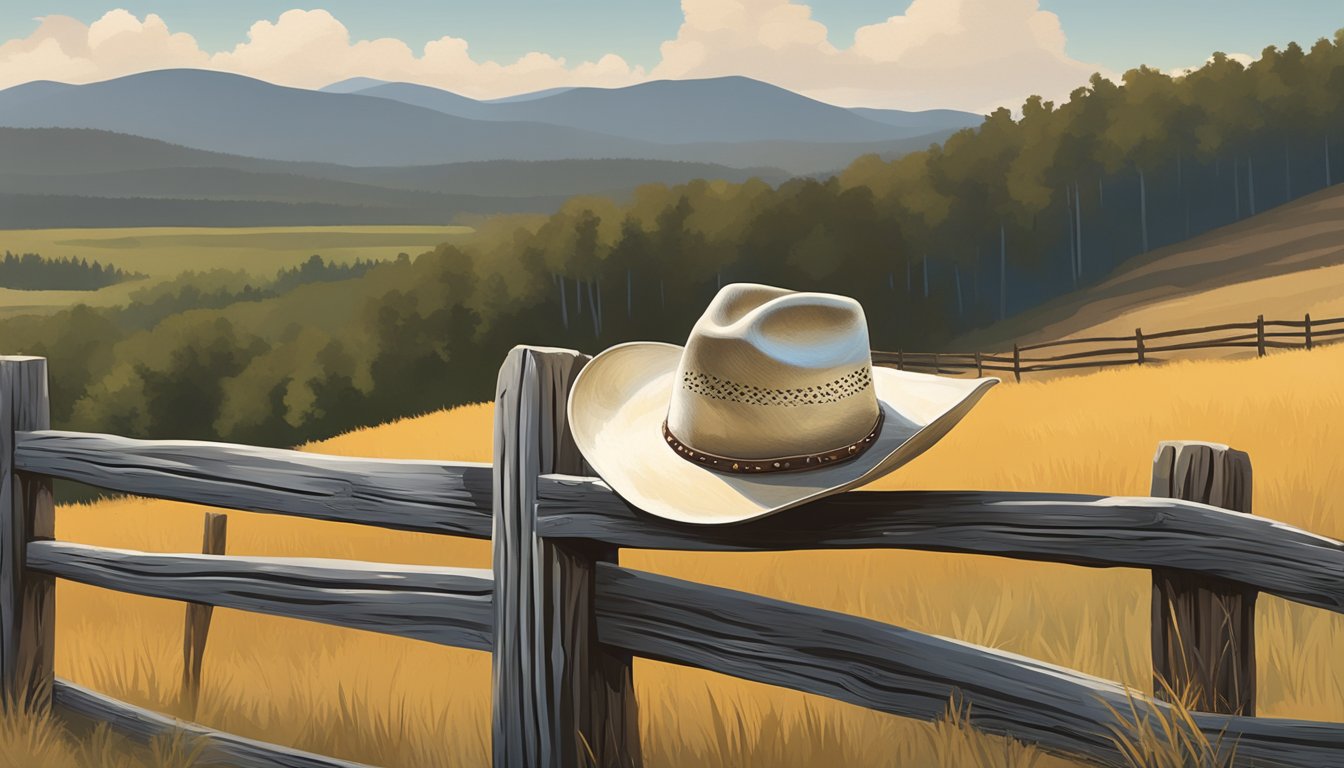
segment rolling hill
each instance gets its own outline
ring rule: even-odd
[[[460,215],[552,211],[571,195],[594,194],[623,198],[644,183],[680,184],[700,177],[738,182],[755,177],[775,184],[789,177],[783,170],[760,167],[737,168],[707,163],[607,159],[532,161],[501,160],[425,166],[360,167],[267,160],[192,149],[160,141],[104,131],[54,128],[0,129],[0,194],[6,201],[0,212],[0,227],[137,226],[238,225],[349,223],[445,223]]]
[[[994,349],[1006,345],[1101,335],[1132,335],[1137,326],[1148,332],[1254,320],[1260,313],[1271,319],[1301,319],[1306,312],[1317,318],[1344,316],[1344,186],[1337,185],[1246,219],[1123,263],[1108,278],[978,332],[965,335],[955,343],[957,349]]]
[[[32,82],[0,91],[0,126],[93,128],[151,138],[201,150],[267,159],[358,166],[428,165],[471,161],[621,158],[718,163],[735,167],[772,166],[794,174],[830,173],[866,151],[888,154],[922,148],[979,119],[962,113],[914,118],[910,125],[897,125],[893,116],[877,120],[745,78],[656,82],[625,89],[571,89],[491,102],[480,102],[439,90],[401,84],[376,84],[351,92],[337,92],[366,85],[365,81],[337,84],[336,90],[314,91],[284,87],[241,76],[202,70],[159,70],[86,85]]]
[[[51,127],[96,128],[152,138],[194,148],[269,159],[326,162],[358,166],[426,164],[489,159],[542,159],[650,156],[642,143],[563,127],[530,123],[474,121],[389,100],[353,94],[334,94],[278,86],[241,76],[200,70],[161,70],[85,85],[25,84],[0,92],[0,120],[8,127]]]
[[[482,102],[432,87],[407,83],[381,83],[352,92],[386,98],[470,119],[537,122],[667,144],[776,141],[837,143],[882,142],[977,125],[981,116],[947,109],[924,112],[842,108],[810,99],[782,88],[745,77],[724,77],[694,80],[661,80],[620,88],[577,87],[539,93],[507,101]]]

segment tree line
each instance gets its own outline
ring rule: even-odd
[[[111,264],[104,265],[97,261],[90,263],[87,259],[75,257],[45,258],[36,253],[16,254],[6,250],[0,261],[0,287],[23,290],[96,290],[125,281],[143,278],[143,274],[125,271]]]
[[[138,436],[219,439],[283,446],[396,417],[491,397],[497,368],[510,346],[521,343],[569,346],[592,352],[625,340],[680,341],[719,286],[730,281],[752,281],[853,295],[865,305],[873,344],[880,348],[937,349],[961,332],[989,323],[1100,278],[1122,261],[1332,185],[1344,117],[1344,32],[1310,47],[1269,48],[1249,67],[1216,53],[1205,66],[1179,78],[1141,66],[1116,83],[1096,75],[1061,104],[1031,97],[1017,116],[1003,108],[941,145],[897,158],[864,156],[830,179],[797,179],[783,183],[701,181],[640,187],[628,201],[576,196],[551,215],[495,217],[470,237],[411,258],[373,265],[351,279],[309,282],[275,294],[224,276],[196,276],[117,311],[77,308],[49,317],[0,321],[0,337],[51,359],[53,419],[60,426]]]
[[[1304,49],[1296,44],[1268,48],[1248,67],[1218,52],[1200,69],[1178,77],[1144,66],[1128,71],[1118,84],[1096,75],[1060,104],[1037,97],[1028,98],[1017,117],[1005,107],[992,112],[978,128],[958,132],[941,145],[891,160],[868,154],[828,181],[794,180],[774,189],[758,184],[694,183],[674,188],[645,189],[628,205],[589,199],[571,201],[519,247],[532,251],[554,284],[551,310],[558,324],[577,339],[610,340],[604,317],[651,332],[639,317],[658,318],[671,294],[697,305],[714,286],[730,280],[756,280],[849,293],[865,302],[877,346],[936,348],[961,332],[999,320],[1105,276],[1124,260],[1189,238],[1330,186],[1338,179],[1338,144],[1344,132],[1344,32]]]

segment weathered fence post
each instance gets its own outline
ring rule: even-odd
[[[1257,319],[1257,345],[1259,357],[1264,357],[1266,353],[1265,324],[1264,317],[1262,313]]]
[[[897,366],[898,370],[904,370],[903,350],[897,350]]]
[[[1313,347],[1311,323],[1311,317],[1309,313],[1306,312],[1304,322],[1304,334],[1305,348],[1310,351]]]
[[[940,364],[939,353],[935,352],[933,354],[933,374],[940,374],[941,372]]]
[[[1254,716],[1256,683],[1254,628],[1256,591],[1236,584],[1175,570],[1153,569],[1152,630],[1152,652],[1156,695],[1166,698],[1166,686],[1178,695],[1190,692],[1196,710]],[[1217,444],[1180,441],[1160,442],[1154,461],[1151,495],[1193,501],[1244,513],[1251,512],[1252,473],[1248,454]]]
[[[26,570],[26,545],[34,539],[54,539],[54,515],[51,479],[23,474],[14,470],[15,432],[50,429],[46,359],[34,357],[0,357],[0,694],[5,701],[44,710],[50,707],[54,668],[54,578]]]
[[[1145,363],[1145,349],[1144,340],[1141,328],[1136,328],[1135,334],[1137,358],[1137,364],[1142,365]]]
[[[1013,370],[1015,381],[1020,382],[1021,378],[1020,351],[1018,343],[1014,343],[1013,352]]]
[[[975,352],[975,358],[977,373],[977,378],[982,378],[984,374],[983,373],[983,369],[982,352]]]
[[[555,542],[539,539],[535,532],[538,475],[550,473],[589,474],[588,469],[573,442],[566,419],[566,404],[570,386],[588,357],[573,351],[519,346],[510,352],[499,372],[495,406],[493,503],[494,507],[493,558],[495,593],[492,732],[494,768],[638,767],[642,761],[629,655],[613,651],[597,643],[594,607],[596,562],[617,560],[615,548],[590,542]]]
[[[213,610],[213,605],[197,603],[187,603],[184,632],[182,693],[184,709],[194,719],[198,710],[203,661]],[[202,553],[208,555],[224,555],[226,550],[227,528],[227,514],[208,512],[205,516],[203,535]]]

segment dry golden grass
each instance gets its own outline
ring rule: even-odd
[[[1344,482],[1344,460],[1334,446],[1344,428],[1344,400],[1337,383],[1344,370],[1344,348],[1277,354],[1261,360],[1184,363],[1000,387],[939,446],[878,486],[883,488],[996,489],[1146,495],[1151,455],[1161,439],[1202,439],[1228,443],[1249,452],[1255,465],[1254,511],[1336,537],[1344,536],[1338,489]],[[1026,654],[1149,690],[1149,581],[1144,571],[1086,569],[984,557],[905,552],[694,554],[624,552],[624,564],[860,615]],[[200,720],[215,727],[374,764],[411,767],[488,764],[488,655],[299,622],[217,609],[206,660]],[[1074,763],[971,730],[961,710],[936,725],[912,722],[805,695],[651,662],[636,662],[643,732],[649,766],[1070,766]],[[58,589],[57,674],[137,703],[176,712],[183,610],[181,605],[62,583]],[[1257,608],[1261,714],[1344,721],[1344,656],[1344,619],[1264,597]],[[489,544],[244,513],[230,513],[230,553],[281,554],[488,567]],[[188,551],[200,546],[201,509],[173,503],[127,500],[58,510],[59,538],[145,550]],[[487,461],[491,431],[491,407],[478,405],[356,432],[309,449],[357,455]]]

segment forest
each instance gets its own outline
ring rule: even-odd
[[[6,250],[0,261],[0,287],[21,290],[67,290],[92,291],[125,281],[143,278],[141,274],[127,272],[110,264],[104,265],[97,261],[90,263],[84,258],[45,258],[36,253],[16,254]]]
[[[550,216],[503,216],[486,221],[470,238],[420,255],[372,265],[332,281],[278,278],[272,287],[252,286],[229,274],[187,275],[115,311],[78,307],[47,317],[17,317],[0,322],[9,353],[43,354],[51,359],[53,419],[58,427],[140,436],[219,439],[285,446],[386,419],[492,397],[497,366],[510,346],[521,343],[567,346],[591,352],[628,339],[680,341],[720,284],[747,280],[848,294],[865,304],[874,347],[939,350],[964,331],[996,321],[1104,276],[1123,261],[1332,185],[1344,127],[1344,30],[1309,47],[1268,48],[1248,67],[1220,53],[1182,77],[1139,66],[1116,83],[1097,75],[1059,104],[1033,96],[1015,113],[1003,107],[940,145],[894,159],[866,155],[827,179],[799,178],[782,183],[701,181],[640,187],[629,200],[575,196]]]

